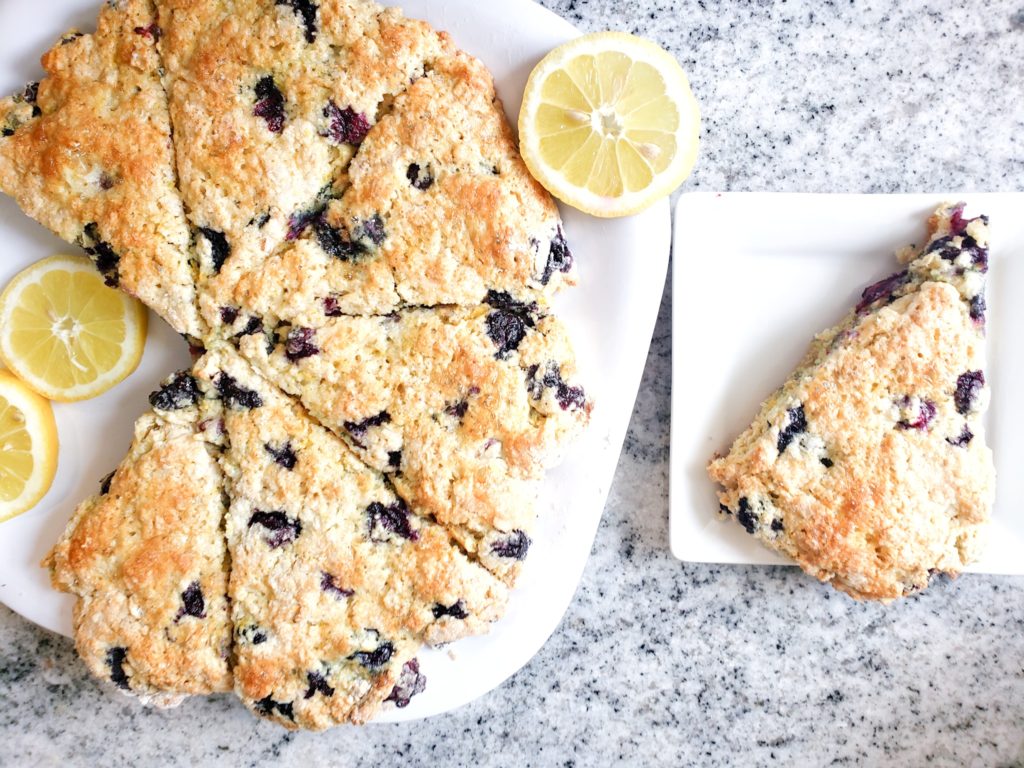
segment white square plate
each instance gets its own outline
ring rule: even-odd
[[[960,194],[850,195],[749,193],[700,193],[681,196],[676,211],[673,283],[673,377],[670,526],[672,553],[682,561],[789,565],[734,524],[718,521],[716,490],[704,469],[715,452],[724,451],[755,416],[760,403],[782,384],[803,356],[814,335],[838,322],[857,301],[863,288],[898,269],[893,253],[902,246],[924,241],[926,217],[944,200],[965,200],[968,214],[988,213],[991,221],[987,369],[993,390],[986,437],[994,451],[998,478],[990,542],[984,558],[969,570],[986,573],[1024,574],[1024,471],[1024,441],[1019,430],[1024,423],[1024,363],[1018,335],[1024,327],[1024,194]]]
[[[442,713],[488,692],[527,663],[558,625],[575,592],[591,548],[637,394],[664,285],[670,240],[669,205],[665,200],[639,216],[603,221],[563,208],[567,237],[580,264],[581,286],[558,297],[555,307],[572,332],[582,379],[596,404],[590,429],[542,486],[534,544],[504,618],[486,636],[467,639],[444,649],[425,650],[419,658],[429,686],[406,709],[386,711],[378,720],[407,720]],[[55,407],[61,444],[58,474],[48,495],[35,509],[0,526],[0,601],[39,625],[70,635],[72,597],[53,591],[39,562],[59,535],[76,504],[96,491],[98,480],[112,469],[128,449],[134,420],[148,407],[146,396],[166,374],[189,363],[186,346],[164,323],[151,316],[150,333],[141,367],[122,384],[94,401]],[[407,16],[424,19],[451,33],[456,43],[488,65],[514,125],[529,72],[548,50],[578,34],[568,22],[528,0],[505,0],[500,8],[473,0],[405,0],[401,4]],[[39,55],[73,24],[91,31],[101,0],[52,0],[42,3],[0,1],[0,93],[14,93],[39,75]],[[12,200],[0,196],[0,232],[4,239],[4,255],[0,262],[0,286],[33,261],[56,252],[77,250],[57,240],[18,211]]]

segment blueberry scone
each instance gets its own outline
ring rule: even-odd
[[[424,643],[437,644],[484,632],[503,613],[507,594],[503,584],[454,545],[445,529],[400,499],[382,475],[363,465],[339,438],[311,420],[301,407],[260,376],[231,349],[220,345],[198,362],[195,374],[200,388],[222,405],[223,466],[230,503],[226,532],[231,563],[230,596],[235,633],[234,672],[237,693],[253,711],[289,726],[321,729],[342,722],[363,722],[375,713],[398,684],[403,669]]]
[[[902,270],[867,288],[855,309],[836,327],[819,335],[801,365],[779,391],[766,401],[753,425],[735,441],[729,454],[710,463],[709,474],[720,486],[721,513],[735,519],[766,545],[794,559],[807,572],[854,597],[887,601],[925,589],[934,573],[957,574],[980,553],[994,495],[994,466],[981,421],[989,399],[984,369],[985,281],[988,265],[988,218],[964,218],[962,205],[942,205],[930,219],[926,247],[901,251]]]
[[[99,494],[81,503],[47,561],[55,588],[75,594],[74,626],[77,649],[94,675],[111,681],[118,689],[161,705],[174,705],[187,695],[231,690],[230,656],[232,640],[227,593],[228,563],[221,527],[224,518],[223,483],[217,448],[204,432],[199,392],[187,371],[176,375],[153,397],[154,411],[138,419],[130,452],[113,474],[104,480]]]
[[[534,304],[518,304],[506,294],[491,293],[486,306],[465,309],[445,308],[408,310],[381,317],[318,317],[318,327],[282,326],[269,336],[259,331],[240,338],[241,352],[264,374],[300,400],[314,417],[340,435],[366,464],[388,474],[403,499],[436,519],[495,572],[513,580],[519,560],[525,557],[534,518],[534,495],[545,468],[559,461],[567,443],[585,427],[592,407],[577,380],[574,359],[563,324]]]
[[[190,694],[233,689],[251,711],[290,728],[318,729],[368,719],[389,702],[402,707],[426,685],[415,655],[422,648],[485,632],[501,615],[531,543],[537,483],[589,421],[592,404],[579,382],[568,335],[547,300],[578,279],[554,201],[528,174],[486,68],[428,25],[366,0],[108,0],[95,35],[70,34],[43,59],[50,77],[0,104],[0,187],[57,234],[86,248],[109,282],[138,296],[190,339],[200,357],[192,371],[175,374],[151,397],[153,411],[138,420],[135,444],[103,494],[83,503],[49,559],[55,587],[77,594],[76,642],[91,671],[140,696],[169,705]]]
[[[80,244],[90,254],[107,281],[140,298],[178,331],[198,338],[203,332],[196,312],[194,267],[189,254],[189,233],[176,183],[167,104],[161,81],[154,10],[149,0],[120,0],[103,4],[96,34],[67,33],[41,60],[48,76],[0,103],[0,189],[14,198],[24,211],[64,240]]]

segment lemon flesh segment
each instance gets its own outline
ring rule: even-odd
[[[54,416],[49,402],[34,392],[8,371],[0,371],[0,522],[32,509],[49,489],[57,469],[58,441]]]
[[[16,276],[0,295],[0,356],[6,366],[38,393],[53,400],[75,401],[97,396],[108,390],[135,370],[141,358],[146,335],[147,312],[139,302],[105,285],[88,258],[76,256],[54,256],[36,263]]]
[[[602,217],[629,215],[644,209],[679,186],[691,172],[697,155],[700,113],[685,74],[671,55],[651,42],[623,33],[599,33],[578,38],[552,51],[536,66],[528,82],[519,121],[521,150],[529,170],[554,196],[577,208]]]

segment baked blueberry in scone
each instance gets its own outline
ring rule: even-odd
[[[92,673],[125,692],[162,706],[176,705],[187,695],[231,690],[232,680],[230,661],[232,640],[227,589],[229,563],[221,530],[224,519],[224,480],[219,466],[211,415],[188,372],[181,372],[153,395],[155,409],[138,420],[131,449],[114,473],[102,482],[99,494],[79,504],[65,532],[46,560],[55,587],[78,596],[73,614],[76,647]]]
[[[955,575],[979,556],[994,494],[994,467],[982,422],[988,401],[988,383],[984,373],[985,285],[988,268],[988,218],[965,218],[963,205],[946,205],[930,217],[927,245],[898,254],[904,268],[864,290],[861,301],[839,325],[819,335],[798,370],[765,403],[751,427],[737,438],[728,454],[711,462],[708,474],[720,486],[721,515],[732,518],[769,547],[794,559],[805,571],[856,598],[889,601],[924,589],[936,573]]]
[[[404,670],[424,643],[437,644],[484,632],[503,612],[507,594],[503,584],[459,549],[440,525],[398,497],[384,476],[361,463],[342,440],[310,419],[298,404],[259,375],[229,347],[220,344],[199,361],[194,374],[209,398],[218,398],[225,377],[238,389],[259,394],[259,405],[251,407],[223,401],[223,468],[230,505],[225,532],[231,565],[229,593],[235,634],[234,665],[235,690],[251,710],[287,726],[320,729],[344,722],[363,722],[374,714],[406,676],[407,693],[398,692],[392,701],[407,700],[417,685]]]
[[[178,331],[198,338],[203,332],[196,310],[194,269],[189,250],[189,233],[177,188],[167,103],[160,77],[160,61],[156,47],[155,12],[150,0],[120,0],[102,5],[95,34],[67,33],[41,60],[47,76],[15,96],[0,101],[0,190],[13,197],[25,212],[64,240],[81,245],[91,256],[108,283],[138,297]]]

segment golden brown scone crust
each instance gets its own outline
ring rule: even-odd
[[[0,102],[0,140],[0,189],[14,198],[25,212],[63,239],[89,248],[108,281],[142,300],[180,332],[199,337],[202,332],[195,306],[195,277],[189,254],[189,234],[176,185],[166,98],[159,77],[160,64],[153,31],[156,17],[148,0],[120,0],[102,7],[95,35],[68,34],[41,59],[47,75],[37,88]]]
[[[888,601],[923,589],[936,571],[954,575],[979,556],[994,494],[994,466],[981,419],[987,404],[984,369],[983,291],[987,262],[987,228],[982,218],[964,222],[961,207],[943,206],[932,219],[929,245],[910,260],[908,271],[866,290],[864,303],[842,324],[818,337],[802,367],[763,407],[753,425],[736,440],[729,454],[710,463],[709,475],[725,489],[719,494],[724,514],[733,516],[767,545],[793,558],[804,570],[856,598]]]
[[[174,705],[187,695],[231,690],[232,678],[229,663],[231,635],[227,590],[227,563],[221,527],[225,510],[222,502],[223,482],[214,449],[198,432],[195,423],[150,412],[138,421],[132,449],[109,481],[108,490],[81,503],[67,529],[47,559],[54,587],[78,595],[74,613],[76,647],[92,673],[130,693],[163,705]]]

